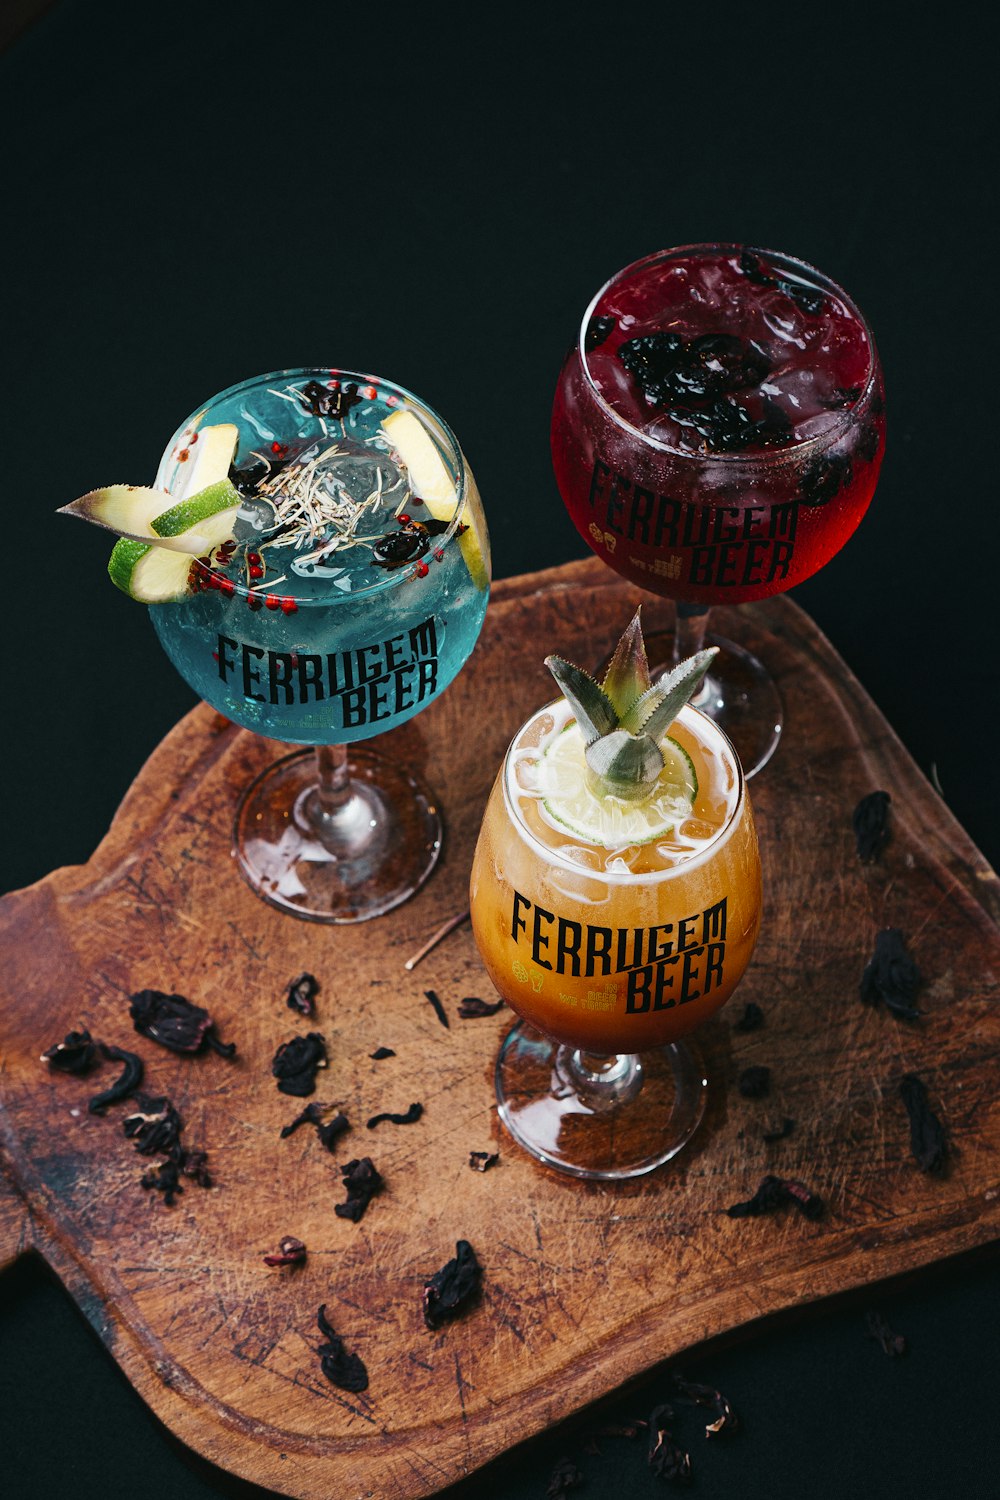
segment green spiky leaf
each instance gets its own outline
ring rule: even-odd
[[[570,706],[587,744],[613,731],[618,723],[618,716],[611,701],[596,681],[580,668],[556,656],[549,656],[544,660]]]
[[[700,686],[714,658],[718,653],[718,648],[712,647],[697,653],[671,670],[640,699],[623,721],[623,726],[633,732],[640,732],[656,741],[665,733],[683,706]]]
[[[664,757],[656,743],[646,735],[634,735],[620,728],[592,742],[585,751],[588,768],[599,781],[603,791],[629,800],[642,798],[664,768]]]
[[[605,693],[610,700],[620,721],[624,718],[630,708],[649,690],[651,681],[640,621],[640,609],[637,608],[632,620],[620,638],[601,684]]]

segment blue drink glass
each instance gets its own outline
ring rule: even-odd
[[[297,369],[260,376],[215,395],[178,429],[160,461],[157,487],[179,493],[202,428],[231,422],[238,432],[234,477],[245,498],[237,523],[235,548],[194,565],[192,592],[182,600],[150,607],[159,641],[182,676],[201,697],[232,721],[265,736],[302,746],[266,769],[245,792],[236,814],[233,849],[244,877],[261,898],[298,916],[322,922],[355,922],[378,916],[406,899],[427,879],[441,847],[441,818],[433,795],[409,769],[362,743],[412,718],[444,691],[470,655],[482,625],[489,591],[489,544],[478,490],[457,441],[442,419],[406,390],[384,379],[342,370]],[[409,413],[409,443],[419,422],[420,472],[393,446],[400,413]],[[340,517],[332,526],[316,519],[317,496]]]

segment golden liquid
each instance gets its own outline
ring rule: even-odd
[[[497,990],[522,1017],[556,1041],[599,1053],[637,1052],[670,1042],[695,1027],[729,999],[745,970],[757,939],[761,904],[760,862],[750,802],[734,753],[723,735],[701,714],[686,706],[669,732],[693,759],[699,791],[690,815],[655,843],[609,849],[584,841],[549,817],[538,790],[535,767],[545,747],[570,719],[568,706],[561,700],[538,712],[516,736],[491,792],[476,851],[471,880],[472,923],[480,954]]]

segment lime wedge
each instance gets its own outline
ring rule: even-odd
[[[231,536],[241,498],[229,479],[223,479],[160,512],[150,523],[158,546],[176,547],[183,541],[183,550],[192,555],[206,553]]]
[[[667,835],[680,821],[690,815],[699,788],[691,756],[672,738],[666,735],[658,744],[666,763],[648,797],[640,801],[627,801],[611,795],[600,797],[591,789],[583,736],[577,724],[571,723],[549,743],[539,764],[539,782],[545,810],[550,817],[590,844],[613,848],[650,843]]]
[[[422,501],[433,519],[450,522],[455,515],[458,499],[454,482],[430,434],[412,411],[399,409],[384,419],[382,429],[395,448],[407,470],[411,489]],[[484,591],[489,586],[488,547],[479,531],[480,523],[474,505],[466,505],[464,518],[467,528],[458,539],[462,554],[476,587]],[[475,487],[471,472],[467,471],[470,489]]]
[[[116,543],[108,563],[108,573],[113,583],[131,598],[150,604],[174,601],[188,594],[188,577],[192,560],[190,555],[123,536]]]

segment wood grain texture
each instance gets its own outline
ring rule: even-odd
[[[664,1358],[763,1315],[882,1278],[993,1239],[1000,1233],[997,879],[815,626],[786,598],[717,614],[719,630],[766,654],[786,697],[785,744],[752,788],[765,867],[765,915],[757,954],[732,1006],[700,1033],[713,1081],[707,1120],[679,1163],[619,1188],[564,1180],[534,1165],[499,1130],[491,1087],[493,1056],[511,1016],[460,1021],[458,1000],[489,993],[467,925],[408,975],[402,961],[464,901],[473,845],[491,781],[512,732],[552,690],[539,658],[549,649],[598,664],[640,596],[594,560],[499,584],[475,655],[452,689],[425,713],[381,742],[428,777],[448,818],[444,857],[426,889],[393,915],[357,928],[322,929],[273,912],[243,886],[229,856],[229,833],[238,790],[275,755],[275,747],[227,724],[202,705],[178,724],[141,771],[94,858],[0,902],[0,1099],[4,1179],[0,1176],[0,1265],[33,1246],[50,1262],[131,1381],[177,1436],[214,1462],[288,1495],[413,1499],[437,1490]],[[190,1186],[172,1209],[137,1186],[144,1163],[121,1133],[122,1105],[102,1119],[86,1114],[86,1099],[107,1080],[49,1074],[39,1053],[81,1021],[98,1037],[142,1053],[149,1092],[170,1094],[185,1120],[185,1143],[208,1149],[216,1187]],[[354,1125],[332,1157],[308,1130],[278,1139],[299,1103],[277,1093],[268,1065],[279,1042],[313,1028],[325,1033],[331,1060],[314,1097],[340,1105]],[[132,1033],[126,997],[143,986],[177,991],[209,1007],[240,1056],[176,1057]],[[857,984],[879,928],[901,926],[926,977],[917,1025],[860,1004]],[[422,1326],[420,1286],[465,1237],[474,1244],[486,1272],[481,1306],[435,1335]],[[923,1077],[955,1147],[948,1176],[928,1179],[913,1165],[897,1080],[909,1070]],[[828,1202],[826,1217],[730,1221],[720,1210],[752,1192],[766,1171],[804,1177]],[[322,1301],[343,1340],[367,1362],[371,1389],[354,1397],[329,1386],[318,1368],[315,1311]],[[855,857],[849,813],[862,794],[880,786],[893,795],[893,839],[878,865],[863,868]],[[371,1154],[386,1182],[359,1225],[336,1218],[340,1160]],[[321,980],[317,1017],[307,1022],[284,1007],[284,988],[304,968]],[[306,1241],[310,1260],[299,1270],[266,1270],[260,1260],[287,1233]],[[735,1074],[756,1061],[773,1069],[769,1101],[741,1100]],[[363,1128],[376,1110],[403,1110],[416,1099],[427,1111],[417,1126]],[[748,999],[767,1011],[763,1030],[740,1036],[731,1026]],[[788,1140],[763,1144],[760,1126],[778,1114],[798,1121]],[[466,1165],[470,1149],[500,1149],[500,1165],[482,1176]],[[445,1031],[423,996],[435,988],[452,1017]],[[474,734],[464,720],[470,704],[488,707]],[[396,1058],[371,1062],[376,1046],[393,1046]]]

